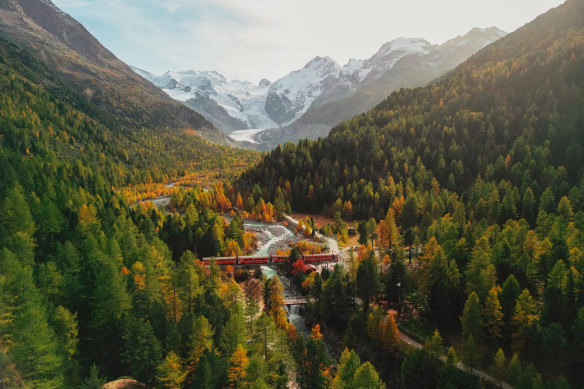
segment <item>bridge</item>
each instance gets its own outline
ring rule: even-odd
[[[304,298],[299,298],[295,299],[291,299],[285,300],[285,304],[286,306],[293,305],[305,305],[307,302],[308,301]]]

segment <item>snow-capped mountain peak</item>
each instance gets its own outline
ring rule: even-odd
[[[359,60],[351,59],[341,70],[340,77],[345,79],[345,84],[364,81],[367,77],[370,80],[378,78],[390,69],[401,59],[409,55],[424,55],[429,53],[432,47],[430,43],[424,39],[420,38],[408,38],[400,37],[383,44],[380,48],[373,56],[366,60]]]
[[[193,70],[181,71],[168,71],[161,76],[156,76],[141,69],[133,68],[134,71],[150,81],[161,89],[174,99],[181,101],[199,111],[209,120],[219,122],[223,129],[229,132],[240,129],[251,128],[270,128],[278,126],[265,114],[264,107],[265,100],[269,87],[269,81],[265,80],[256,85],[249,82],[236,80],[228,81],[226,77],[215,71],[197,71]]]
[[[315,99],[319,97],[328,84],[337,80],[342,67],[329,57],[321,57],[317,56],[308,62],[302,69],[291,72],[286,76],[274,82],[270,87],[265,105],[265,109],[270,118],[281,125],[286,125],[294,121],[304,114]]]
[[[216,71],[168,71],[160,77],[134,67],[135,72],[152,82],[172,97],[184,103],[199,112],[218,127],[229,133],[240,130],[256,129],[287,128],[301,118],[310,109],[309,121],[318,116],[314,112],[322,107],[323,117],[319,122],[333,124],[344,118],[349,111],[353,114],[368,109],[388,94],[398,85],[420,85],[450,69],[486,45],[504,36],[505,32],[491,26],[491,28],[476,28],[441,45],[433,45],[424,39],[399,37],[384,44],[369,59],[350,59],[343,67],[328,56],[316,56],[302,67],[273,82],[263,79],[257,84],[236,80],[229,80]],[[329,104],[341,103],[355,95],[356,103],[341,109],[329,109]],[[359,90],[367,93],[355,94]]]
[[[409,38],[399,37],[388,42],[382,45],[378,52],[370,59],[380,58],[388,55],[392,53],[397,51],[409,54],[416,53],[427,54],[431,44],[424,39],[420,38]]]

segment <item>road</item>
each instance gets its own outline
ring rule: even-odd
[[[513,388],[510,384],[503,382],[500,384],[498,379],[480,370],[476,369],[472,369],[471,373],[470,368],[465,365],[461,362],[458,362],[456,366],[459,370],[461,370],[478,377],[498,387],[505,389],[511,389]],[[405,334],[399,330],[400,341],[409,345],[414,348],[419,349],[423,348],[423,345],[422,345]],[[441,361],[446,362],[446,356],[441,356],[440,359]]]

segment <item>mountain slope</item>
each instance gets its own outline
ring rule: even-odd
[[[327,135],[332,126],[357,114],[369,110],[395,90],[404,87],[412,87],[424,85],[452,69],[482,48],[506,35],[506,33],[494,27],[484,29],[475,28],[463,36],[452,39],[441,45],[432,45],[421,38],[398,38],[382,46],[378,52],[366,61],[353,61],[346,65],[341,72],[341,77],[345,82],[340,84],[337,88],[321,95],[299,120],[284,128],[271,130],[262,134],[262,140],[273,145],[290,140],[295,141],[305,138],[315,139]]]
[[[61,11],[48,0],[0,0],[0,35],[24,48],[28,49],[48,64],[51,68],[60,73],[72,88],[86,96],[92,104],[111,114],[128,125],[137,127],[144,126],[160,129],[172,128],[176,130],[189,129],[194,130],[206,139],[223,144],[234,144],[231,140],[215,128],[201,116],[173,100],[140,77],[99,43],[84,27],[68,15]]]
[[[405,185],[409,178],[417,185],[430,183],[424,177],[432,172],[439,185],[462,193],[467,192],[479,173],[484,178],[507,178],[523,192],[529,186],[539,197],[553,179],[551,171],[544,171],[543,164],[548,163],[564,172],[561,176],[568,182],[577,183],[582,176],[584,144],[581,113],[584,89],[584,22],[583,1],[569,1],[481,51],[435,84],[423,88],[399,90],[367,113],[357,116],[335,127],[327,138],[316,142],[301,141],[297,147],[291,146],[276,149],[260,164],[240,180],[242,187],[260,182],[266,193],[275,194],[278,187],[283,188],[286,181],[292,182],[293,204],[294,208],[318,211],[331,206],[339,196],[342,201],[352,200],[357,218],[364,218],[387,209],[387,199],[375,201],[361,198],[361,190],[367,191],[368,180],[374,191],[383,191],[389,176]],[[306,196],[309,185],[314,185],[315,195]],[[354,182],[363,177],[363,185]]]
[[[9,177],[8,165],[23,157],[55,158],[73,164],[79,161],[92,168],[117,187],[131,183],[136,184],[151,181],[164,182],[201,169],[225,169],[225,166],[234,166],[243,161],[252,162],[257,157],[253,151],[213,144],[200,137],[181,131],[159,131],[145,126],[137,130],[129,127],[90,102],[82,95],[74,91],[43,62],[39,61],[29,52],[0,38],[0,87],[3,97],[0,101],[0,146],[14,154],[13,159],[2,161],[0,179]],[[26,177],[26,172],[19,170],[16,177]]]

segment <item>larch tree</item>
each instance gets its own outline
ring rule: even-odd
[[[352,350],[350,352],[346,347],[339,359],[339,365],[338,363],[337,373],[332,383],[332,387],[335,389],[340,389],[349,388],[353,386],[353,380],[355,372],[359,368],[360,364],[360,360],[358,355]]]
[[[485,327],[488,334],[492,339],[496,340],[502,337],[501,330],[503,326],[503,315],[501,305],[498,298],[498,294],[501,289],[499,286],[491,288],[485,302],[482,311],[484,318]]]
[[[462,360],[465,365],[470,368],[471,375],[473,370],[479,363],[481,359],[479,348],[472,335],[470,335],[464,342],[463,347],[463,351]]]
[[[372,389],[384,389],[385,385],[380,379],[378,374],[373,366],[370,362],[366,362],[358,368],[355,373],[353,380],[353,385],[355,388]]]
[[[180,358],[172,351],[170,351],[163,361],[156,367],[156,377],[158,384],[167,389],[181,389],[184,382],[187,376],[187,371],[184,367]]]
[[[385,318],[380,321],[380,328],[381,343],[384,349],[388,352],[393,352],[396,348],[399,341],[399,332],[393,314],[388,313]]]
[[[431,338],[426,338],[424,345],[424,349],[428,354],[433,356],[436,358],[440,357],[444,355],[444,349],[443,340],[437,328],[435,330]]]
[[[468,265],[465,273],[467,281],[466,286],[467,293],[476,292],[480,300],[484,301],[490,289],[497,284],[495,268],[492,262],[492,253],[488,238],[483,235],[476,243],[472,252],[472,258]]]
[[[535,301],[527,289],[524,289],[517,299],[514,315],[512,321],[514,326],[513,339],[514,349],[518,351],[522,349],[527,339],[527,331],[530,326],[539,320],[537,306]]]
[[[236,388],[241,387],[245,380],[246,376],[246,371],[249,359],[245,350],[241,344],[238,344],[235,350],[231,356],[229,360],[230,366],[227,372],[229,382]]]
[[[213,346],[213,339],[214,331],[206,317],[201,315],[193,323],[190,339],[190,353],[189,360],[191,368],[194,368],[205,350],[211,350]]]

